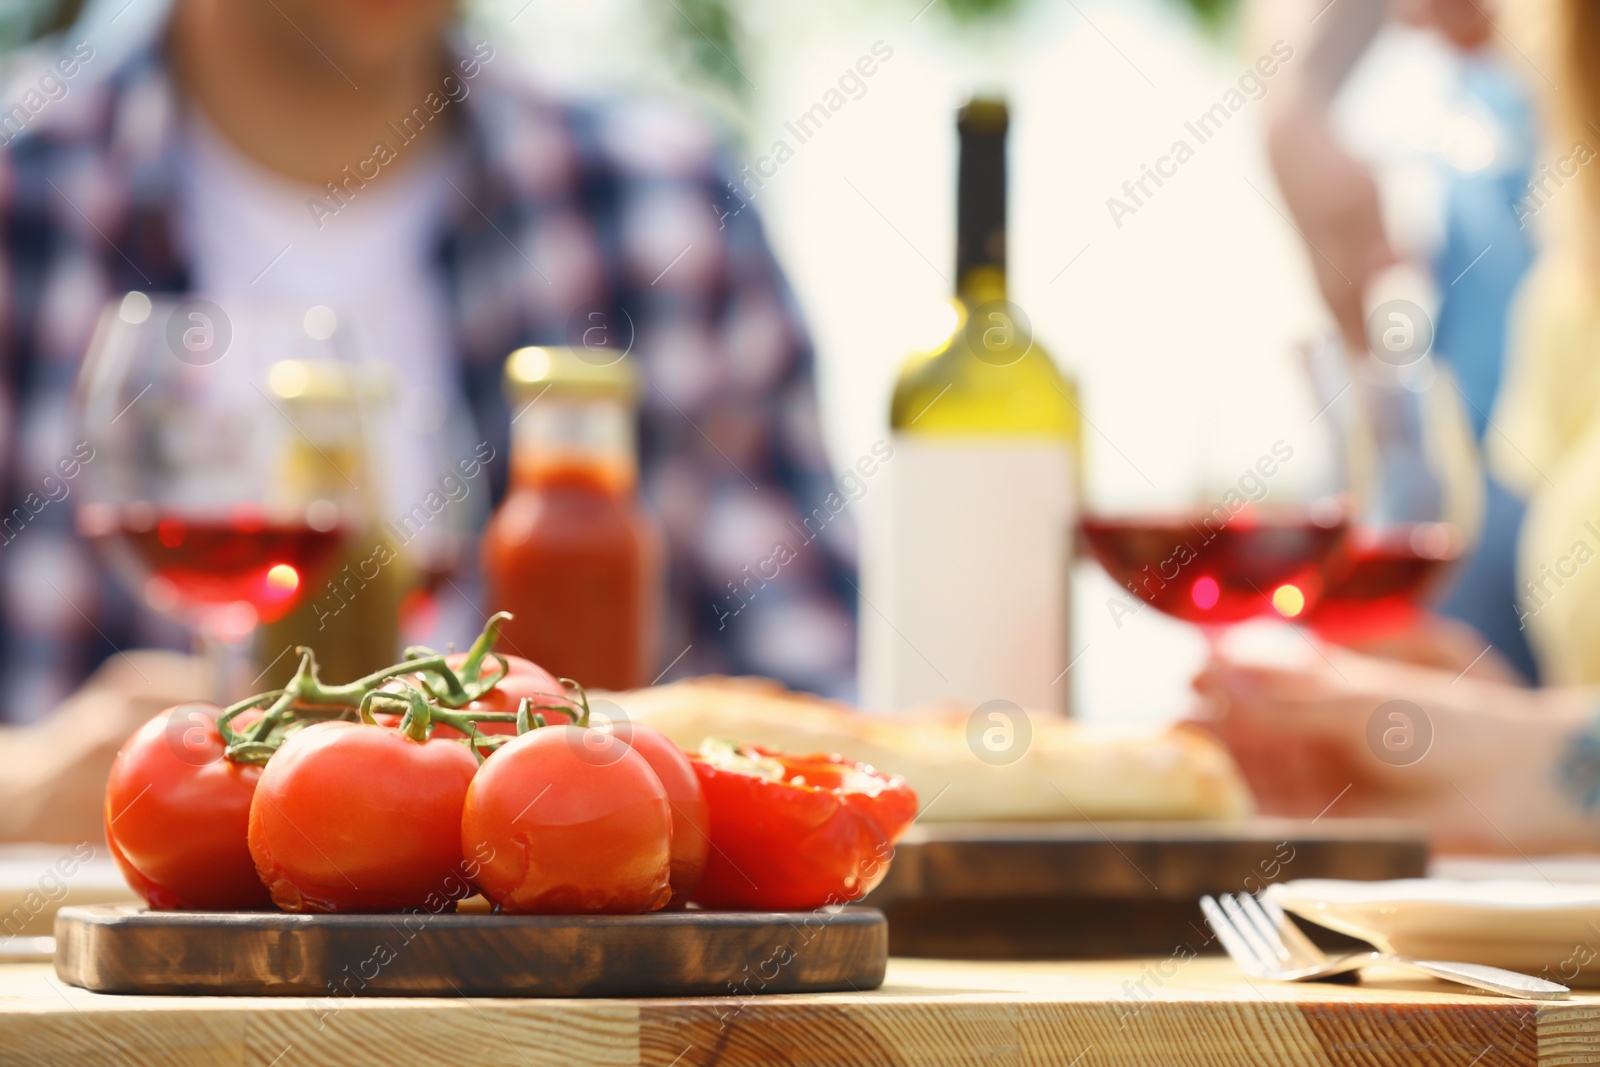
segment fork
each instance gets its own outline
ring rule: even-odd
[[[1331,957],[1311,942],[1274,901],[1245,894],[1220,894],[1220,902],[1206,895],[1199,902],[1207,922],[1229,955],[1247,974],[1264,979],[1286,981],[1316,980],[1353,972],[1374,964],[1401,967],[1449,981],[1521,999],[1550,1000],[1565,998],[1570,991],[1567,987],[1521,973],[1485,965],[1413,959],[1375,951]]]

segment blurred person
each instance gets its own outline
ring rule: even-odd
[[[175,636],[119,589],[73,529],[71,491],[34,510],[24,504],[74,451],[71,388],[100,308],[126,291],[202,293],[226,306],[230,298],[354,309],[370,350],[426,405],[459,397],[500,460],[488,464],[496,499],[505,490],[509,415],[501,390],[503,359],[522,344],[571,344],[572,323],[597,321],[630,338],[646,382],[641,400],[642,488],[668,533],[671,613],[662,645],[680,672],[760,673],[840,696],[853,686],[854,614],[848,521],[832,522],[814,544],[794,533],[836,489],[823,452],[810,344],[754,212],[743,205],[734,164],[705,123],[664,101],[571,102],[550,98],[517,75],[512,58],[457,26],[453,0],[175,0],[153,34],[115,59],[106,41],[74,41],[74,29],[41,48],[0,103],[0,405],[7,526],[0,538],[0,719],[33,725],[0,728],[0,837],[66,838],[98,835],[98,796],[115,744],[153,710],[206,691],[180,662],[131,651]],[[781,541],[798,544],[791,560],[728,619],[729,591]],[[62,808],[58,821],[6,816],[37,807],[44,777],[95,802]],[[452,457],[400,454],[395,465],[425,493]],[[69,723],[93,722],[93,735],[58,732]]]
[[[1441,296],[1434,323],[1433,353],[1452,369],[1480,444],[1490,432],[1489,417],[1502,385],[1509,309],[1535,253],[1525,200],[1537,147],[1536,124],[1523,73],[1503,59],[1490,13],[1476,0],[1341,0],[1337,5],[1276,5],[1266,18],[1296,19],[1297,35],[1280,26],[1273,33],[1310,41],[1301,63],[1285,65],[1286,91],[1272,98],[1267,141],[1269,158],[1281,191],[1307,248],[1308,262],[1348,352],[1367,351],[1364,295],[1379,274],[1400,260],[1384,228],[1378,186],[1370,168],[1341,143],[1330,112],[1335,95],[1388,20],[1430,29],[1460,56],[1459,94],[1440,169],[1444,192],[1442,241],[1429,265]],[[1477,543],[1458,565],[1434,615],[1413,631],[1363,648],[1381,654],[1446,664],[1460,652],[1477,655],[1487,642],[1526,678],[1538,679],[1538,665],[1514,610],[1516,545],[1525,505],[1501,478],[1486,476],[1485,512]]]
[[[1325,646],[1299,663],[1251,662],[1237,655],[1215,657],[1195,683],[1212,707],[1206,725],[1230,745],[1266,810],[1294,815],[1390,815],[1424,820],[1442,849],[1488,852],[1594,850],[1600,843],[1600,556],[1600,176],[1592,165],[1600,145],[1600,12],[1587,0],[1560,0],[1535,11],[1560,54],[1534,61],[1549,66],[1552,144],[1534,182],[1505,211],[1537,217],[1545,244],[1517,299],[1505,382],[1486,445],[1497,475],[1529,500],[1519,548],[1516,613],[1537,650],[1547,687],[1533,690],[1482,676],[1479,663],[1459,670],[1428,668]]]

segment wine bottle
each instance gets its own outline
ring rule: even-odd
[[[861,630],[862,704],[890,711],[951,700],[971,707],[1001,699],[1032,709],[1067,710],[1069,584],[1075,515],[1079,419],[1075,387],[1036,340],[1024,312],[1008,300],[1006,282],[1006,104],[994,99],[973,99],[960,110],[955,327],[943,344],[906,360],[895,385],[889,418],[895,455],[886,465],[884,498],[864,516]]]

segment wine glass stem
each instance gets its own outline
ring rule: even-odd
[[[203,615],[196,629],[197,651],[206,661],[211,700],[219,706],[225,706],[248,695],[251,682],[249,677],[253,662],[251,653],[253,630],[241,634],[224,626],[215,615]]]

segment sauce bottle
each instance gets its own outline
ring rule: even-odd
[[[506,364],[506,384],[513,414],[511,486],[487,528],[482,549],[490,611],[509,611],[515,617],[502,628],[502,647],[590,688],[625,689],[650,684],[658,659],[664,555],[659,527],[639,501],[635,433],[636,376],[631,361],[609,350],[530,347],[512,353]]]

